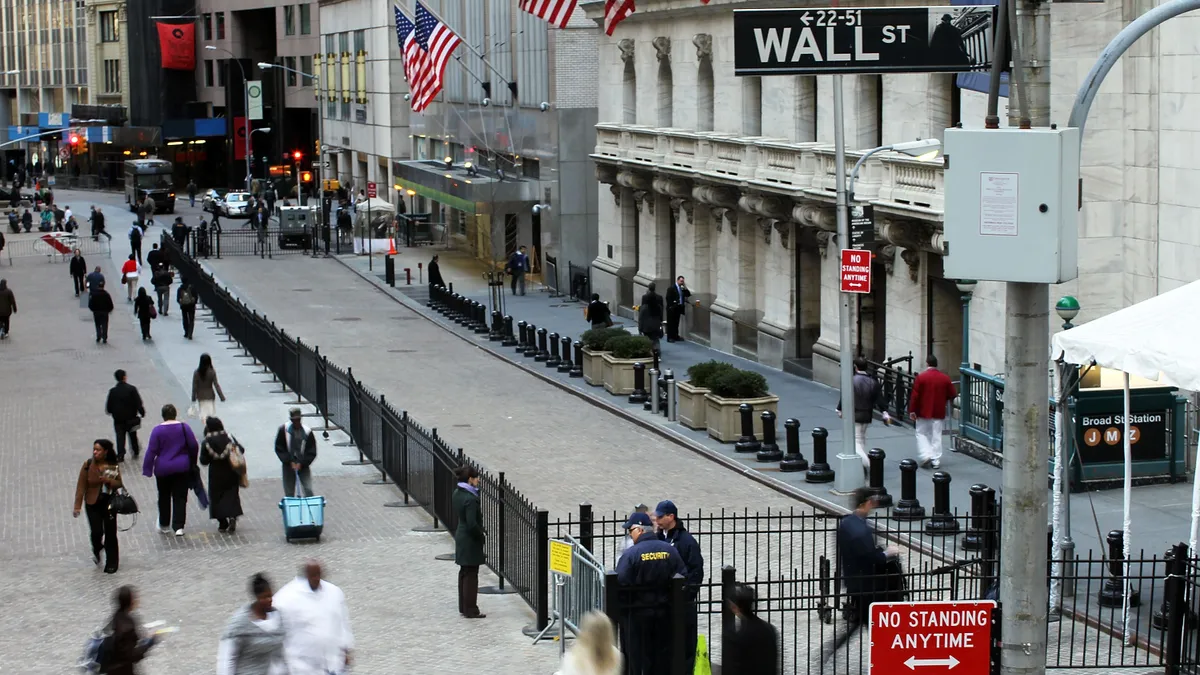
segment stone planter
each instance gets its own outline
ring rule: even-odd
[[[762,428],[761,413],[768,410],[778,415],[777,406],[779,397],[772,395],[759,398],[743,399],[725,399],[708,392],[704,397],[706,405],[706,423],[709,436],[726,443],[736,442],[741,437],[741,427],[739,406],[744,403],[753,405],[754,432],[758,440],[762,439]]]
[[[583,356],[582,363],[583,376],[586,383],[593,386],[603,386],[604,382],[604,365],[603,356],[608,352],[598,351],[592,351],[585,347],[581,350]]]
[[[652,363],[652,358],[640,359],[618,359],[613,357],[611,353],[606,352],[602,356],[603,361],[604,387],[611,394],[624,396],[630,394],[634,391],[634,364],[641,363],[647,366],[647,378],[649,374],[649,367]]]
[[[707,428],[707,403],[705,399],[710,390],[706,388],[694,387],[688,382],[678,382],[677,387],[677,418],[680,423],[689,428],[696,430],[702,430]]]

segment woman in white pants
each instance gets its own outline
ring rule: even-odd
[[[215,401],[218,395],[222,402],[226,400],[218,380],[210,355],[206,353],[200,356],[198,368],[194,371],[192,385],[192,401],[196,404],[197,416],[201,422],[205,422],[209,417],[216,417]]]

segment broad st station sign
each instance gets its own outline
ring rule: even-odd
[[[734,15],[735,74],[739,76],[883,73],[932,73],[986,71],[990,69],[996,7],[992,5],[868,8],[812,8],[735,10]]]
[[[944,602],[875,603],[870,606],[869,644],[869,675],[899,675],[906,672],[921,675],[939,675],[943,673],[961,673],[965,675],[985,675],[990,672],[994,601],[948,601]]]

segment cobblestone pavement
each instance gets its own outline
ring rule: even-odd
[[[449,536],[411,532],[427,522],[417,510],[381,508],[394,494],[389,487],[363,486],[364,470],[340,466],[354,452],[322,442],[316,487],[329,499],[326,530],[320,543],[284,543],[277,504],[280,491],[269,444],[260,439],[271,436],[289,401],[217,340],[216,331],[198,325],[195,343],[183,342],[174,313],[155,322],[153,344],[142,344],[122,295],[118,297],[107,346],[94,343],[90,316],[72,295],[66,265],[26,258],[0,270],[15,291],[20,309],[14,319],[12,337],[0,343],[0,428],[5,436],[0,465],[8,486],[0,494],[0,559],[8,581],[0,624],[0,673],[55,675],[72,672],[88,632],[108,618],[113,590],[124,583],[139,588],[143,621],[163,620],[181,627],[145,661],[145,675],[212,674],[219,632],[234,609],[246,600],[246,579],[261,570],[281,586],[309,555],[325,562],[329,579],[345,588],[358,644],[356,673],[467,673],[483,664],[500,673],[551,673],[558,653],[551,645],[531,646],[519,629],[532,622],[532,614],[516,596],[482,596],[480,602],[489,620],[470,623],[455,613],[454,564],[433,559],[453,548]],[[155,531],[154,483],[127,465],[126,482],[143,510],[136,523],[122,519],[121,568],[117,575],[105,575],[90,562],[85,518],[71,518],[71,502],[78,469],[96,437],[112,437],[111,425],[101,408],[115,368],[125,368],[141,392],[152,422],[164,401],[186,408],[185,380],[201,350],[211,352],[230,400],[218,410],[246,446],[253,480],[242,496],[245,513],[236,536],[217,534],[215,524],[191,502],[186,538],[164,537]],[[102,261],[109,280],[118,277],[112,262]],[[470,650],[447,647],[470,643]]]

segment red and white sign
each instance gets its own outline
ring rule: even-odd
[[[872,255],[870,251],[855,249],[841,249],[840,283],[841,293],[871,293],[871,261]]]
[[[367,197],[372,199],[377,197],[377,184],[374,182],[367,182],[366,193]]]
[[[996,605],[994,601],[875,603],[870,606],[869,646],[869,672],[873,675],[895,675],[901,673],[914,673],[918,675],[938,675],[951,672],[967,675],[985,675],[990,672],[993,611]]]

